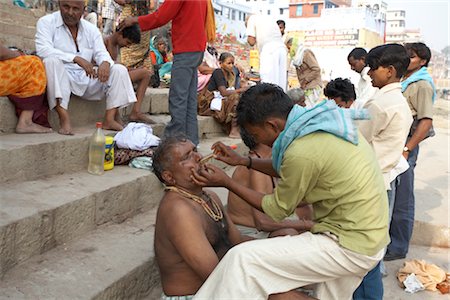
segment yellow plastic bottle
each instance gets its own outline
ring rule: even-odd
[[[105,171],[112,170],[114,167],[114,147],[113,142],[114,144],[114,138],[110,136],[106,136],[105,139],[105,150],[104,169]]]

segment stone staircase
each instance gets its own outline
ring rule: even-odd
[[[56,134],[26,134],[20,135],[13,133],[17,121],[13,106],[6,97],[0,98],[0,299],[158,299],[161,292],[158,272],[154,261],[153,242],[153,233],[157,207],[163,192],[163,187],[151,172],[119,166],[101,176],[90,175],[86,172],[87,166],[88,139],[94,130],[95,122],[102,120],[105,107],[105,102],[83,101],[73,96],[69,109],[76,134],[72,136],[63,136]],[[417,168],[417,189],[416,220],[411,250],[408,258],[424,259],[450,270],[450,233],[448,193],[448,140],[449,132],[448,127],[437,131],[438,135],[424,144]],[[44,12],[24,10],[7,4],[5,0],[0,0],[0,43],[34,50],[34,23]],[[161,136],[168,119],[168,89],[147,89],[142,110],[149,112],[158,123],[152,126],[155,134]],[[225,138],[220,126],[212,118],[199,116],[200,152],[207,154],[213,142],[220,140],[228,144],[237,144],[239,153],[246,150],[242,142]],[[395,283],[395,272],[401,262],[388,262],[390,277],[385,278],[386,299],[405,299],[406,295]],[[427,293],[410,299],[443,299],[439,294]],[[49,118],[54,129],[58,127],[57,115],[51,111]],[[224,202],[228,193],[222,188],[218,193]]]

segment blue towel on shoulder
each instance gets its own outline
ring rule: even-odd
[[[433,94],[432,101],[434,104],[436,97],[436,91],[433,80],[431,76],[428,72],[426,67],[422,67],[422,68],[415,72],[409,77],[405,80],[401,82],[402,90],[402,92],[404,92],[408,86],[409,84],[422,80],[429,82],[433,89]]]
[[[358,145],[358,129],[353,120],[369,119],[369,115],[366,109],[361,110],[347,109],[343,109],[337,106],[335,102],[330,100],[324,100],[310,109],[295,105],[288,116],[284,130],[280,134],[275,141],[272,148],[272,165],[279,174],[284,153],[291,143],[296,139],[317,131],[325,131],[352,143]]]

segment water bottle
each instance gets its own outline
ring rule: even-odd
[[[104,168],[105,146],[105,136],[102,129],[102,123],[97,121],[96,126],[96,130],[90,139],[89,144],[89,159],[88,172],[95,175],[102,175],[104,172]]]

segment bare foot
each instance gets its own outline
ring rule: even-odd
[[[117,121],[113,120],[114,121],[105,121],[103,124],[103,129],[108,130],[120,131],[123,130],[123,126],[119,123]]]
[[[42,126],[38,124],[32,122],[31,124],[22,124],[20,125],[18,124],[15,131],[18,133],[22,134],[25,133],[51,133],[52,131],[52,129],[47,127]]]
[[[150,118],[148,114],[144,113],[131,113],[129,117],[130,122],[131,121],[138,122],[142,122],[150,124],[156,124],[156,122]]]
[[[60,128],[58,131],[59,134],[64,135],[74,135],[74,133],[73,133],[71,128],[69,129]]]

